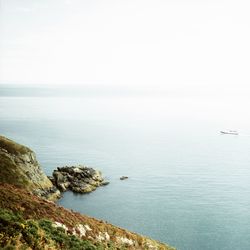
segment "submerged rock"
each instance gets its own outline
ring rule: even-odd
[[[105,181],[104,180],[100,171],[84,166],[80,165],[78,166],[72,166],[58,167],[56,171],[55,169],[53,172],[53,177],[49,177],[52,182],[58,188],[63,192],[70,190],[77,193],[88,193],[93,191],[98,187],[100,186],[109,184],[109,182]]]
[[[111,182],[105,181],[103,181],[101,185],[104,186],[109,184]]]

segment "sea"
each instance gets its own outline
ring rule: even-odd
[[[182,250],[250,250],[250,118],[249,113],[250,101],[246,98],[230,96],[199,95],[171,93],[160,93],[108,87],[62,86],[10,85],[0,85],[0,134],[26,145],[35,151],[41,165],[47,175],[51,175],[53,170],[58,167],[82,164],[100,170],[105,178],[111,183],[91,193],[83,195],[66,192],[57,203],[62,206],[102,220],[163,242]],[[239,135],[223,135],[219,132],[226,129],[238,130]],[[119,180],[122,175],[130,177],[123,181]]]

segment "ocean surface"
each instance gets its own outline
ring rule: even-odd
[[[54,92],[43,87],[35,89],[26,86],[25,88],[15,86],[11,88],[4,85],[0,87],[0,134],[4,135],[28,146],[34,150],[43,168],[49,176],[57,166],[83,164],[101,170],[110,184],[87,195],[77,195],[67,191],[58,203],[64,206],[169,244],[180,250],[250,250],[250,134],[249,101],[245,99],[192,97],[139,94],[132,95],[128,90],[124,95],[122,90],[111,94],[103,94],[92,91],[90,96],[88,93],[78,94],[65,91]],[[237,136],[219,134],[221,129],[236,129],[241,133]],[[125,181],[118,180],[121,175],[126,175],[130,178]]]

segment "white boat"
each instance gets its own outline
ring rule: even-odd
[[[234,135],[238,135],[238,132],[234,130],[227,130],[223,131],[220,131],[221,134],[227,134]]]

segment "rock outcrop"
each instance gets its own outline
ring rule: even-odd
[[[21,187],[35,194],[50,200],[54,200],[60,197],[60,192],[52,183],[44,173],[41,168],[37,160],[35,154],[32,150],[25,146],[19,144],[5,137],[0,136],[0,182],[12,184],[16,186]]]
[[[69,190],[70,190],[77,193],[88,193],[94,191],[97,187],[108,184],[108,182],[104,180],[100,171],[80,165],[78,166],[72,166],[58,167],[56,171],[55,169],[53,172],[53,177],[49,177],[53,184],[63,192]]]

